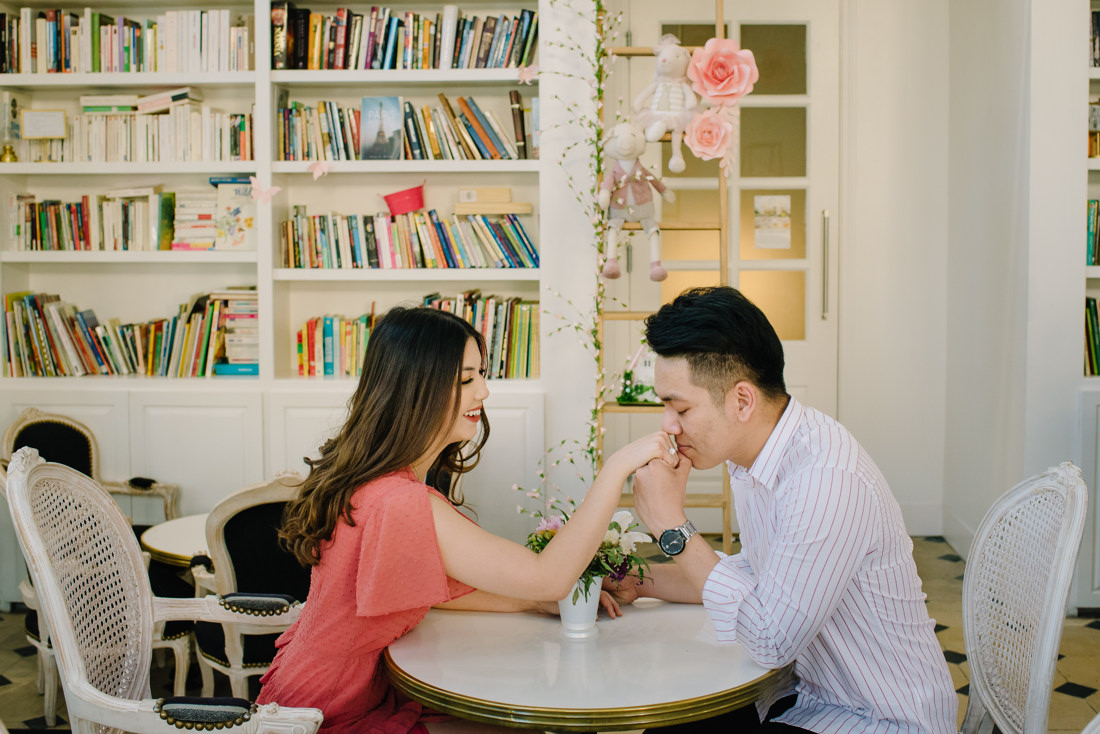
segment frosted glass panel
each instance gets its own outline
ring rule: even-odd
[[[717,224],[719,217],[719,198],[717,188],[713,190],[697,190],[685,189],[676,191],[676,200],[672,202],[661,201],[661,222],[675,222],[679,223],[694,222],[705,222]]]
[[[806,256],[805,190],[770,190],[748,189],[741,192],[740,216],[740,259],[745,260],[782,259],[800,259]]]
[[[670,302],[683,291],[691,287],[710,286],[719,285],[719,273],[715,271],[670,271],[666,280],[660,283],[662,305]]]
[[[739,289],[762,310],[776,330],[781,340],[804,340],[806,335],[805,310],[806,279],[803,271],[760,270],[762,271],[741,271]]]
[[[741,25],[740,47],[752,50],[760,72],[760,80],[754,85],[753,96],[807,94],[806,29],[805,25]]]
[[[741,109],[741,176],[746,177],[800,177],[806,175],[807,131],[805,108],[756,108],[749,107]]]
[[[662,261],[667,264],[677,260],[713,260],[717,261],[720,257],[719,249],[720,245],[719,232],[715,230],[675,231],[662,233]]]

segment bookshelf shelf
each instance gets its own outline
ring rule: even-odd
[[[256,263],[258,254],[254,251],[112,251],[108,252],[90,251],[0,251],[0,262],[11,263],[75,263],[86,264],[97,263],[104,264],[153,263],[171,265],[183,263],[196,263],[216,265],[225,264]]]
[[[301,84],[334,86],[339,85],[399,85],[403,86],[449,84],[474,85],[496,85],[517,83],[519,71],[515,68],[495,69],[433,69],[399,70],[282,70],[271,72],[271,81],[276,84],[295,85]]]
[[[226,161],[222,162],[127,162],[107,163],[85,162],[38,162],[0,163],[0,176],[11,175],[59,175],[63,176],[82,175],[152,174],[161,175],[190,174],[214,175],[219,174],[248,174],[255,173],[257,169],[257,161]]]
[[[272,380],[274,390],[286,389],[298,393],[330,393],[344,397],[353,391],[358,381],[356,378],[330,376],[322,378],[290,377],[280,377]],[[516,378],[502,379],[489,379],[489,388],[494,397],[506,396],[539,395],[543,392],[543,385],[540,379],[520,379]]]
[[[243,72],[195,73],[130,72],[126,73],[58,73],[50,74],[26,73],[0,74],[0,85],[18,89],[53,88],[124,87],[182,86],[217,87],[252,86],[256,83],[256,71]]]
[[[368,160],[366,161],[330,161],[330,174],[347,173],[490,173],[525,173],[536,174],[540,171],[539,160]],[[273,161],[271,165],[273,173],[300,174],[313,174],[309,169],[314,161]]]
[[[420,268],[360,269],[318,268],[309,269],[289,268],[281,268],[273,270],[273,281],[326,281],[349,282],[363,281],[402,282],[471,282],[519,282],[538,281],[540,277],[539,270],[530,268],[464,268],[432,269]]]

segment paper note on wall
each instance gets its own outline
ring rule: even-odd
[[[753,197],[754,207],[754,242],[757,249],[791,249],[791,195],[758,195]]]

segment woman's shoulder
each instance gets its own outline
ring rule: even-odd
[[[391,507],[395,505],[406,505],[414,501],[419,503],[430,492],[430,488],[418,479],[412,471],[407,469],[400,469],[368,481],[357,489],[353,497],[353,503],[356,509],[355,514],[374,508]]]

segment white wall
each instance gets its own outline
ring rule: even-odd
[[[944,533],[964,556],[982,516],[994,499],[1022,478],[1076,455],[1076,395],[1081,366],[1080,318],[1084,287],[1080,274],[1086,96],[1085,57],[1081,44],[1066,43],[1087,28],[1087,4],[1078,0],[1049,0],[1040,4],[1021,0],[977,0],[950,4],[949,252],[947,264],[947,405],[945,431]]]
[[[947,49],[947,0],[914,3],[901,0],[849,0],[843,5],[842,70],[840,269],[840,351],[838,416],[879,464],[903,510],[910,534],[940,533],[944,455],[945,344],[947,245],[947,96],[949,64]]]

